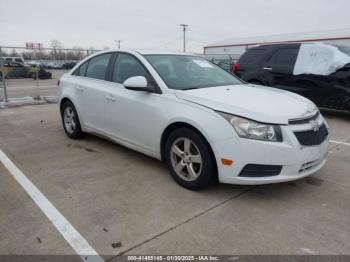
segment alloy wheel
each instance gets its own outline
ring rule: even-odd
[[[68,107],[65,108],[64,113],[64,121],[65,127],[68,133],[73,134],[75,132],[76,128],[76,119],[75,114],[72,108],[68,106]]]
[[[197,179],[201,172],[203,164],[202,161],[202,157],[200,152],[198,148],[194,142],[188,138],[182,137],[175,140],[171,147],[171,151],[170,152],[171,156],[171,160],[172,166],[178,176],[182,179],[189,181],[193,181]]]

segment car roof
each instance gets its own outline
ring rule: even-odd
[[[254,48],[262,48],[260,47],[267,48],[271,48],[288,47],[298,47],[302,44],[300,43],[287,43],[283,44],[267,44],[257,45],[248,49],[248,50]]]
[[[136,53],[134,52],[144,55],[185,55],[196,55],[191,53],[186,53],[175,51],[161,50],[157,50],[149,49],[151,50],[145,49],[133,49],[135,50],[127,49],[108,49],[110,50],[105,50],[97,52],[94,54],[99,54],[111,52],[119,52]]]

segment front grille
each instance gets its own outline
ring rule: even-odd
[[[326,126],[324,125],[326,124],[322,124],[317,131],[311,130],[306,131],[302,131],[294,132],[300,144],[306,146],[312,146],[319,145],[325,140],[328,135],[328,131]]]
[[[244,177],[264,177],[275,176],[279,175],[282,169],[282,166],[276,165],[265,165],[251,164],[247,164],[242,170],[239,175],[239,176]]]

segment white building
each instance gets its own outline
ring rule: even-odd
[[[211,59],[237,59],[244,53],[246,49],[256,45],[267,44],[296,43],[294,42],[318,42],[329,43],[346,46],[350,46],[350,28],[348,29],[344,29],[328,31],[323,31],[303,33],[286,34],[263,36],[254,37],[238,38],[233,38],[229,39],[209,45],[204,47],[204,54],[206,58]]]

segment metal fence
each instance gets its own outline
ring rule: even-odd
[[[91,48],[90,49],[74,48],[44,48],[44,47],[33,49],[29,49],[25,47],[11,46],[0,46],[1,52],[3,57],[21,57],[25,60],[64,60],[80,60],[93,53],[99,51],[99,50]]]
[[[15,105],[25,103],[40,103],[50,101],[55,101],[55,98],[57,90],[57,83],[62,74],[66,73],[69,70],[60,68],[64,64],[74,62],[76,63],[95,52],[100,51],[92,48],[88,49],[76,48],[43,48],[29,49],[25,47],[13,46],[0,46],[0,107]],[[18,75],[20,77],[10,77],[5,74],[8,70],[5,70],[4,64],[7,63],[6,58],[9,60],[12,58],[19,58],[24,60],[25,64],[26,70],[34,73],[30,74]],[[51,73],[52,77],[51,79],[39,79],[38,75],[30,65],[38,67],[39,66],[44,67],[44,71]],[[6,66],[10,67],[8,63]]]

